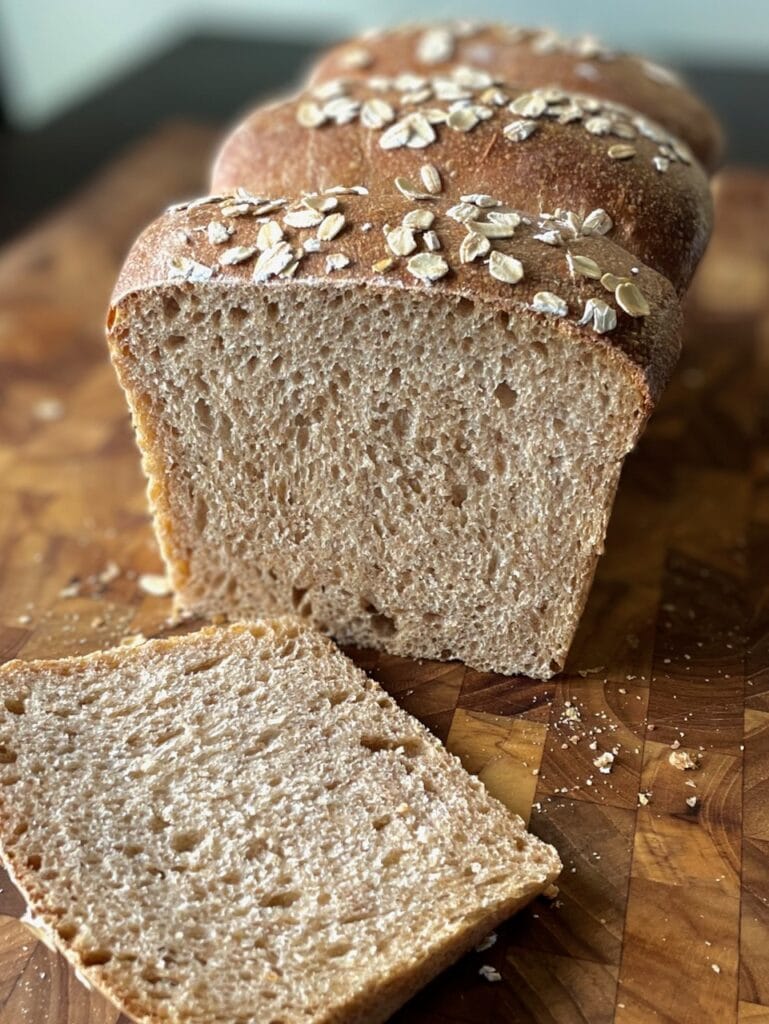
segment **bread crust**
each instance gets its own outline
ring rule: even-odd
[[[606,210],[614,222],[611,239],[669,279],[680,293],[685,290],[704,251],[712,226],[712,206],[707,178],[701,167],[659,127],[638,122],[663,142],[636,132],[631,140],[595,133],[587,127],[603,116],[619,117],[621,125],[630,124],[634,112],[613,113],[598,103],[597,111],[563,123],[554,111],[577,109],[572,104],[594,107],[597,101],[567,94],[550,105],[538,118],[511,113],[509,105],[520,99],[528,110],[540,109],[546,100],[503,83],[499,86],[506,102],[498,105],[481,102],[489,88],[483,76],[468,90],[485,118],[468,130],[455,130],[445,124],[426,125],[434,140],[412,149],[409,144],[383,149],[395,124],[375,129],[364,125],[366,104],[386,102],[397,120],[451,110],[452,102],[437,100],[434,94],[401,108],[403,89],[381,89],[372,78],[351,81],[332,101],[360,113],[341,125],[331,120],[310,128],[298,122],[312,109],[330,109],[312,88],[292,99],[256,110],[226,139],[215,162],[211,190],[216,193],[241,186],[266,195],[294,195],[301,189],[321,190],[335,184],[364,183],[372,193],[388,190],[399,176],[419,186],[419,164],[433,162],[456,197],[480,191],[502,197],[510,206],[535,214],[560,208],[584,215],[598,207]],[[522,141],[512,140],[506,132],[512,122],[534,125],[533,133]],[[676,144],[686,159],[675,159],[661,173],[654,164]],[[617,158],[621,152],[633,152],[629,158]],[[528,96],[534,96],[532,107],[525,105]]]
[[[681,310],[671,283],[605,237],[583,236],[556,247],[535,239],[539,223],[520,223],[511,239],[493,239],[494,249],[522,261],[525,276],[514,285],[494,278],[481,258],[464,264],[457,255],[468,230],[442,212],[459,196],[442,194],[424,206],[436,215],[432,225],[442,242],[438,253],[450,264],[447,274],[428,285],[408,271],[408,257],[394,258],[383,236],[385,225],[397,225],[418,203],[408,201],[387,181],[366,195],[340,194],[337,208],[345,219],[343,231],[318,251],[305,251],[291,277],[275,275],[252,285],[267,290],[322,286],[340,289],[366,287],[384,296],[394,288],[445,295],[448,301],[470,301],[509,317],[546,321],[575,342],[599,346],[627,365],[628,380],[641,392],[647,416],[664,388],[680,353]],[[207,226],[221,219],[222,202],[210,202],[187,209],[172,209],[146,228],[129,253],[113,291],[107,336],[119,371],[121,337],[125,325],[120,308],[125,299],[144,290],[168,287],[205,288],[206,284],[181,280],[176,269],[181,261],[190,260],[213,272],[209,283],[222,286],[247,284],[252,278],[258,253],[232,266],[220,263],[224,247],[209,242]],[[570,271],[567,255],[588,257],[612,275],[632,278],[650,304],[649,316],[631,317],[617,307],[617,328],[601,335],[579,322],[588,299],[599,298],[611,303],[611,294],[596,280]],[[266,218],[247,214],[227,222],[235,229],[229,243],[254,250],[264,220],[278,218],[302,203],[299,197]],[[533,298],[544,291],[564,298],[569,314],[561,318],[534,310]],[[298,251],[314,234],[314,230],[283,227],[284,238]],[[341,252],[350,262],[331,273],[325,268],[329,252]],[[373,269],[383,260],[392,260],[387,269]]]
[[[375,32],[343,42],[324,53],[311,70],[308,82],[315,85],[338,78],[352,78],[373,75],[396,75],[408,69],[418,74],[444,73],[456,64],[482,68],[527,89],[555,85],[569,90],[582,91],[635,108],[687,142],[702,164],[711,172],[719,166],[723,151],[723,133],[714,115],[675,73],[650,62],[640,56],[607,49],[590,36],[567,38],[542,29],[527,29],[498,24],[447,23],[443,25],[414,25]],[[440,33],[433,37],[444,48],[429,45],[428,33]]]

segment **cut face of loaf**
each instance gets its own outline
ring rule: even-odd
[[[628,316],[594,278],[570,274],[564,252],[537,241],[522,223],[512,243],[495,239],[495,252],[512,246],[524,270],[518,283],[496,279],[481,261],[456,265],[431,287],[415,279],[406,260],[395,261],[386,275],[368,270],[382,247],[380,228],[358,231],[357,224],[392,216],[373,208],[369,197],[349,195],[338,200],[349,227],[331,243],[350,263],[326,273],[327,252],[306,251],[293,275],[260,280],[257,257],[223,267],[206,281],[175,283],[168,268],[193,255],[200,277],[222,251],[206,242],[208,224],[222,215],[218,203],[175,213],[154,225],[136,247],[118,286],[110,336],[115,364],[132,406],[160,542],[181,607],[212,617],[294,611],[340,640],[411,656],[462,660],[475,668],[548,677],[562,665],[588,592],[624,456],[632,446],[678,352],[679,308],[670,284],[629,257],[604,239],[585,238],[571,245],[581,267],[633,276],[648,306],[646,317]],[[447,262],[465,235],[465,227],[436,218]],[[237,219],[235,241],[247,252],[263,225],[246,215]],[[607,322],[576,323],[590,298],[604,294]],[[289,248],[310,232],[289,227],[291,211],[280,214]]]
[[[4,857],[28,901],[34,926],[140,1024],[375,1024],[555,878],[561,868],[555,850],[526,833],[523,822],[491,797],[432,736],[317,633],[286,620],[203,630],[193,635],[60,662],[12,663],[0,671],[0,838]]]
[[[591,35],[568,38],[548,29],[528,29],[507,25],[460,21],[407,26],[370,33],[334,47],[319,58],[309,77],[313,87],[336,80],[406,76],[426,79],[450,74],[458,65],[480,69],[526,89],[554,87],[583,92],[633,108],[658,123],[689,144],[698,159],[711,170],[717,165],[723,148],[722,131],[710,110],[692,93],[675,73],[636,55],[610,50]],[[409,82],[411,92],[420,87]]]

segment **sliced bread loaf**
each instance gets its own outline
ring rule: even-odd
[[[527,833],[521,820],[492,798],[437,741],[323,637],[291,619],[204,629],[197,634],[59,662],[12,663],[0,671],[0,837],[4,859],[29,903],[33,922],[81,972],[142,1024],[368,1024],[384,1020],[417,989],[548,884],[561,868],[555,851]]]
[[[116,288],[108,333],[115,365],[131,404],[160,542],[182,609],[234,619],[295,611],[342,642],[378,647],[400,655],[462,660],[474,668],[547,677],[562,666],[593,576],[623,459],[632,447],[679,354],[680,310],[672,285],[601,232],[612,222],[602,210],[544,218],[516,212],[498,196],[465,195],[442,165],[440,191],[409,199],[391,180],[370,175],[364,186],[271,201],[242,193],[169,213],[149,228],[133,249]],[[421,156],[400,151],[412,182],[420,182]]]

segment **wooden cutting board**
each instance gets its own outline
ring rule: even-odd
[[[457,664],[415,663],[364,651],[355,656],[407,709],[427,723],[489,788],[557,846],[566,865],[556,901],[539,901],[502,929],[492,949],[465,957],[395,1016],[398,1024],[606,1024],[759,1024],[769,1017],[769,175],[727,172],[720,183],[717,236],[694,286],[683,362],[637,451],[628,459],[599,571],[566,674],[548,683],[480,674]],[[116,163],[58,213],[0,255],[0,659],[81,653],[116,643],[127,635],[164,633],[169,601],[143,593],[136,576],[161,569],[145,510],[143,483],[126,410],[106,358],[100,324],[117,267],[135,232],[170,200],[201,190],[213,138],[207,129],[169,125]],[[0,1024],[115,1024],[120,1016],[100,997],[90,992],[16,920],[24,907],[5,877],[0,880]],[[673,745],[701,763],[684,772],[669,761]],[[609,774],[592,764],[602,751],[618,751]],[[503,981],[491,984],[477,973],[484,963],[498,969]]]

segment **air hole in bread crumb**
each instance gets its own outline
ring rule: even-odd
[[[507,409],[511,408],[516,404],[518,397],[518,392],[512,388],[503,380],[497,386],[494,393],[495,397],[502,408]]]
[[[42,865],[42,855],[37,853],[32,853],[27,856],[26,863],[27,866],[30,870],[39,871]]]
[[[6,710],[15,715],[23,715],[25,712],[25,697],[21,698],[6,698],[4,703]]]
[[[179,303],[174,295],[166,292],[162,297],[163,313],[166,319],[172,320],[178,316],[181,310],[180,304]]]
[[[200,398],[194,403],[193,410],[196,419],[205,430],[210,430],[212,423],[212,414],[209,406],[204,399]]]
[[[267,895],[260,901],[260,905],[265,908],[287,908],[294,904],[300,897],[299,891],[294,890],[288,890]]]
[[[11,749],[4,745],[0,744],[0,764],[11,764],[17,761],[17,754]]]
[[[371,625],[375,633],[380,636],[392,636],[396,631],[396,627],[393,619],[381,613],[371,617]]]
[[[110,950],[100,948],[89,950],[85,950],[80,955],[81,962],[85,967],[106,965],[112,958],[112,954]]]
[[[164,346],[166,350],[172,352],[182,347],[186,343],[187,339],[184,335],[175,334],[167,336],[164,342]]]
[[[455,309],[456,314],[461,317],[471,316],[475,311],[475,305],[472,300],[464,297],[461,297],[456,304]]]
[[[456,484],[452,486],[451,493],[451,504],[456,507],[461,507],[466,500],[468,492],[467,487],[463,484]]]
[[[555,673],[560,672],[563,666],[558,660],[552,659],[549,666],[552,672]]]
[[[202,672],[208,671],[220,664],[224,660],[224,656],[216,656],[193,664],[183,669],[183,675],[190,675]]]
[[[351,942],[339,941],[329,946],[326,951],[328,956],[332,958],[336,958],[344,956],[350,952],[352,948]]]
[[[388,852],[382,859],[382,867],[389,867],[396,866],[401,860],[403,855],[403,851],[399,849],[395,849]]]
[[[372,827],[377,831],[383,830],[392,820],[392,816],[389,814],[384,814],[377,817],[372,820]]]
[[[248,318],[249,314],[245,308],[238,306],[232,306],[229,310],[227,315],[232,323],[236,324],[240,324]]]
[[[20,781],[20,777],[15,774],[3,776],[1,780],[3,786],[11,786],[16,784]]]
[[[239,885],[242,881],[242,873],[236,870],[234,870],[224,874],[222,877],[222,882],[228,885]]]
[[[57,932],[61,939],[66,942],[69,942],[73,940],[77,934],[78,930],[77,926],[73,923],[69,922],[61,922],[57,927]]]

